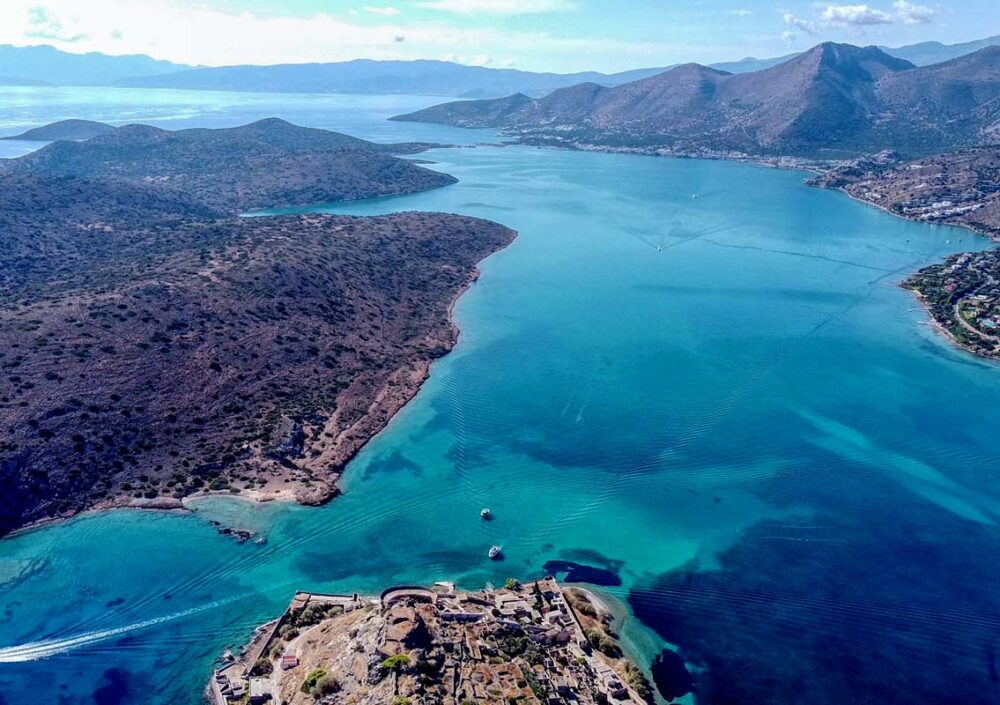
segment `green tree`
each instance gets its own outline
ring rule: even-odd
[[[301,692],[306,693],[311,693],[315,685],[328,674],[323,668],[316,668],[308,674],[300,687]]]
[[[398,672],[409,666],[410,660],[408,655],[404,654],[396,654],[398,655],[391,656],[382,661],[382,667],[388,670]]]

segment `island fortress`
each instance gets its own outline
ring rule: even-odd
[[[225,665],[216,670],[207,690],[213,705],[229,705],[233,703],[405,705],[487,703],[538,705],[573,702],[583,705],[616,703],[638,705],[652,701],[652,690],[641,670],[624,658],[610,628],[610,615],[598,599],[579,589],[563,590],[553,578],[522,585],[510,579],[504,588],[470,592],[456,591],[452,583],[436,583],[432,588],[399,586],[384,590],[378,598],[298,592],[280,618],[259,628],[253,639],[238,658],[227,653]]]

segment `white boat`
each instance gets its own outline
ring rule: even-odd
[[[493,545],[489,550],[488,555],[491,560],[496,560],[501,555],[502,547],[499,545]]]
[[[489,508],[483,508],[480,513],[480,515],[482,518],[487,520],[491,518],[491,512]]]

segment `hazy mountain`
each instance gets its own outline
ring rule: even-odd
[[[488,96],[493,97],[518,92],[539,96],[558,88],[586,81],[594,81],[616,85],[657,73],[662,69],[643,69],[611,75],[594,72],[569,74],[541,73],[471,66],[435,60],[405,61],[355,60],[341,63],[287,64],[267,66],[250,65],[195,69],[164,75],[139,77],[122,80],[120,85],[137,87],[274,92],[417,94],[468,97]]]
[[[708,65],[712,68],[730,73],[744,73],[762,70],[783,63],[800,55],[799,53],[793,53],[778,57],[760,59],[753,57],[746,57],[737,61],[715,63]]]
[[[894,57],[904,59],[918,66],[922,66],[938,63],[969,54],[989,46],[1000,45],[1000,34],[985,39],[949,45],[934,41],[924,42],[895,48],[891,47],[879,46],[882,51]],[[761,70],[787,61],[801,55],[801,53],[793,53],[778,57],[760,59],[753,57],[747,57],[738,61],[709,64],[710,67],[732,73],[743,73]]]
[[[359,60],[336,63],[286,64],[267,66],[245,65],[209,68],[193,67],[155,60],[145,56],[110,56],[96,53],[72,55],[49,46],[17,47],[0,45],[1,85],[118,85],[136,87],[265,92],[380,93],[437,95],[470,98],[490,98],[519,93],[538,98],[560,88],[587,82],[613,87],[656,75],[676,66],[644,68],[609,74],[592,71],[569,74],[545,73],[471,66],[441,61],[385,61]],[[981,40],[951,45],[929,42],[896,48],[882,48],[887,54],[922,65],[948,60],[1000,42],[999,35]],[[709,67],[732,73],[745,73],[769,68],[798,56],[791,55],[761,59],[750,57],[737,61],[714,63]]]
[[[824,43],[777,66],[751,73],[732,74],[695,64],[680,66],[653,77],[616,87],[585,84],[557,91],[539,100],[514,95],[500,100],[456,102],[433,107],[394,119],[444,123],[458,126],[508,128],[530,137],[585,144],[675,148],[679,151],[734,150],[743,152],[815,155],[828,150],[849,153],[889,147],[906,154],[920,154],[978,143],[996,134],[1000,117],[1000,47],[993,47],[947,62],[921,68],[871,47]]]
[[[265,92],[382,93],[437,95],[470,98],[491,98],[519,93],[532,97],[540,97],[560,88],[586,83],[612,87],[657,75],[677,66],[643,68],[617,73],[584,72],[569,74],[543,73],[469,66],[441,61],[386,61],[356,60],[342,63],[288,64],[269,66],[250,65],[187,70],[173,73],[122,79],[121,85],[138,87]],[[992,44],[1000,43],[1000,36],[963,44],[947,45],[932,42],[893,49],[882,48],[888,55],[909,60],[918,65],[933,63],[966,54]],[[710,64],[711,68],[731,73],[747,73],[772,67],[801,55],[791,54],[779,57],[761,59],[750,57],[737,61]]]
[[[177,71],[190,67],[165,61],[156,60],[144,55],[112,56],[99,53],[75,54],[61,51],[50,46],[17,47],[10,45],[0,45],[0,66],[4,75],[16,85],[31,85],[39,83],[50,85],[108,85],[127,77],[144,76]]]
[[[888,53],[894,56],[905,59],[919,66],[929,65],[946,61],[975,52],[987,47],[1000,45],[1000,34],[984,39],[962,43],[947,45],[934,41],[925,42],[896,48],[879,47]]]
[[[0,85],[11,86],[41,86],[50,85],[43,81],[7,75],[0,75]]]
[[[31,129],[17,135],[0,138],[4,140],[35,141],[80,140],[86,140],[113,131],[115,127],[106,123],[86,120],[68,119]]]

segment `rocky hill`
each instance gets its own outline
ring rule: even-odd
[[[235,128],[169,131],[145,125],[127,125],[82,142],[59,141],[19,158],[0,161],[0,173],[21,174],[46,174],[95,178],[108,178],[146,184],[184,194],[222,211],[237,212],[253,208],[303,205],[415,192],[454,183],[454,178],[395,157],[390,152],[413,153],[429,145],[379,145],[335,132],[296,126],[275,118]]]
[[[0,178],[0,227],[6,254],[0,261],[0,535],[31,522],[94,507],[121,505],[177,506],[181,497],[208,489],[321,503],[332,496],[342,466],[414,395],[433,360],[451,349],[457,336],[448,316],[453,302],[475,277],[479,260],[510,243],[515,233],[494,223],[454,215],[410,213],[371,218],[308,215],[244,218],[231,215],[246,207],[410,191],[452,182],[451,178],[376,151],[353,149],[309,152],[281,126],[255,141],[202,131],[182,136],[147,127],[125,128],[83,143],[60,142],[20,160]]]
[[[750,73],[731,74],[695,64],[683,65],[653,77],[610,88],[588,83],[560,90],[538,100],[519,95],[497,100],[444,104],[393,119],[446,123],[466,127],[499,127],[528,141],[579,147],[626,147],[685,154],[729,152],[756,155],[844,156],[892,148],[904,154],[919,155],[996,141],[1000,127],[1000,47],[993,46],[948,62],[920,68],[875,48],[826,43],[776,66]]]
[[[1000,241],[1000,147],[987,147],[934,155],[915,160],[900,159],[896,153],[882,153],[851,161],[809,181],[811,185],[843,190],[858,199],[883,208],[893,213],[913,220],[966,226]]]
[[[39,141],[74,140],[85,140],[114,131],[114,126],[102,122],[74,119],[68,119],[31,129],[20,134],[0,138],[4,140]]]
[[[586,705],[640,705],[655,702],[652,688],[640,669],[625,658],[611,628],[612,618],[598,598],[578,589],[563,590],[554,579],[548,578],[524,585],[510,579],[506,588],[462,593],[448,583],[438,583],[431,589],[407,586],[386,589],[379,598],[298,593],[283,616],[260,632],[239,658],[216,671],[207,691],[213,705],[231,705],[246,697],[291,705],[347,703],[354,705],[403,705],[407,703],[539,705],[570,702]]]

